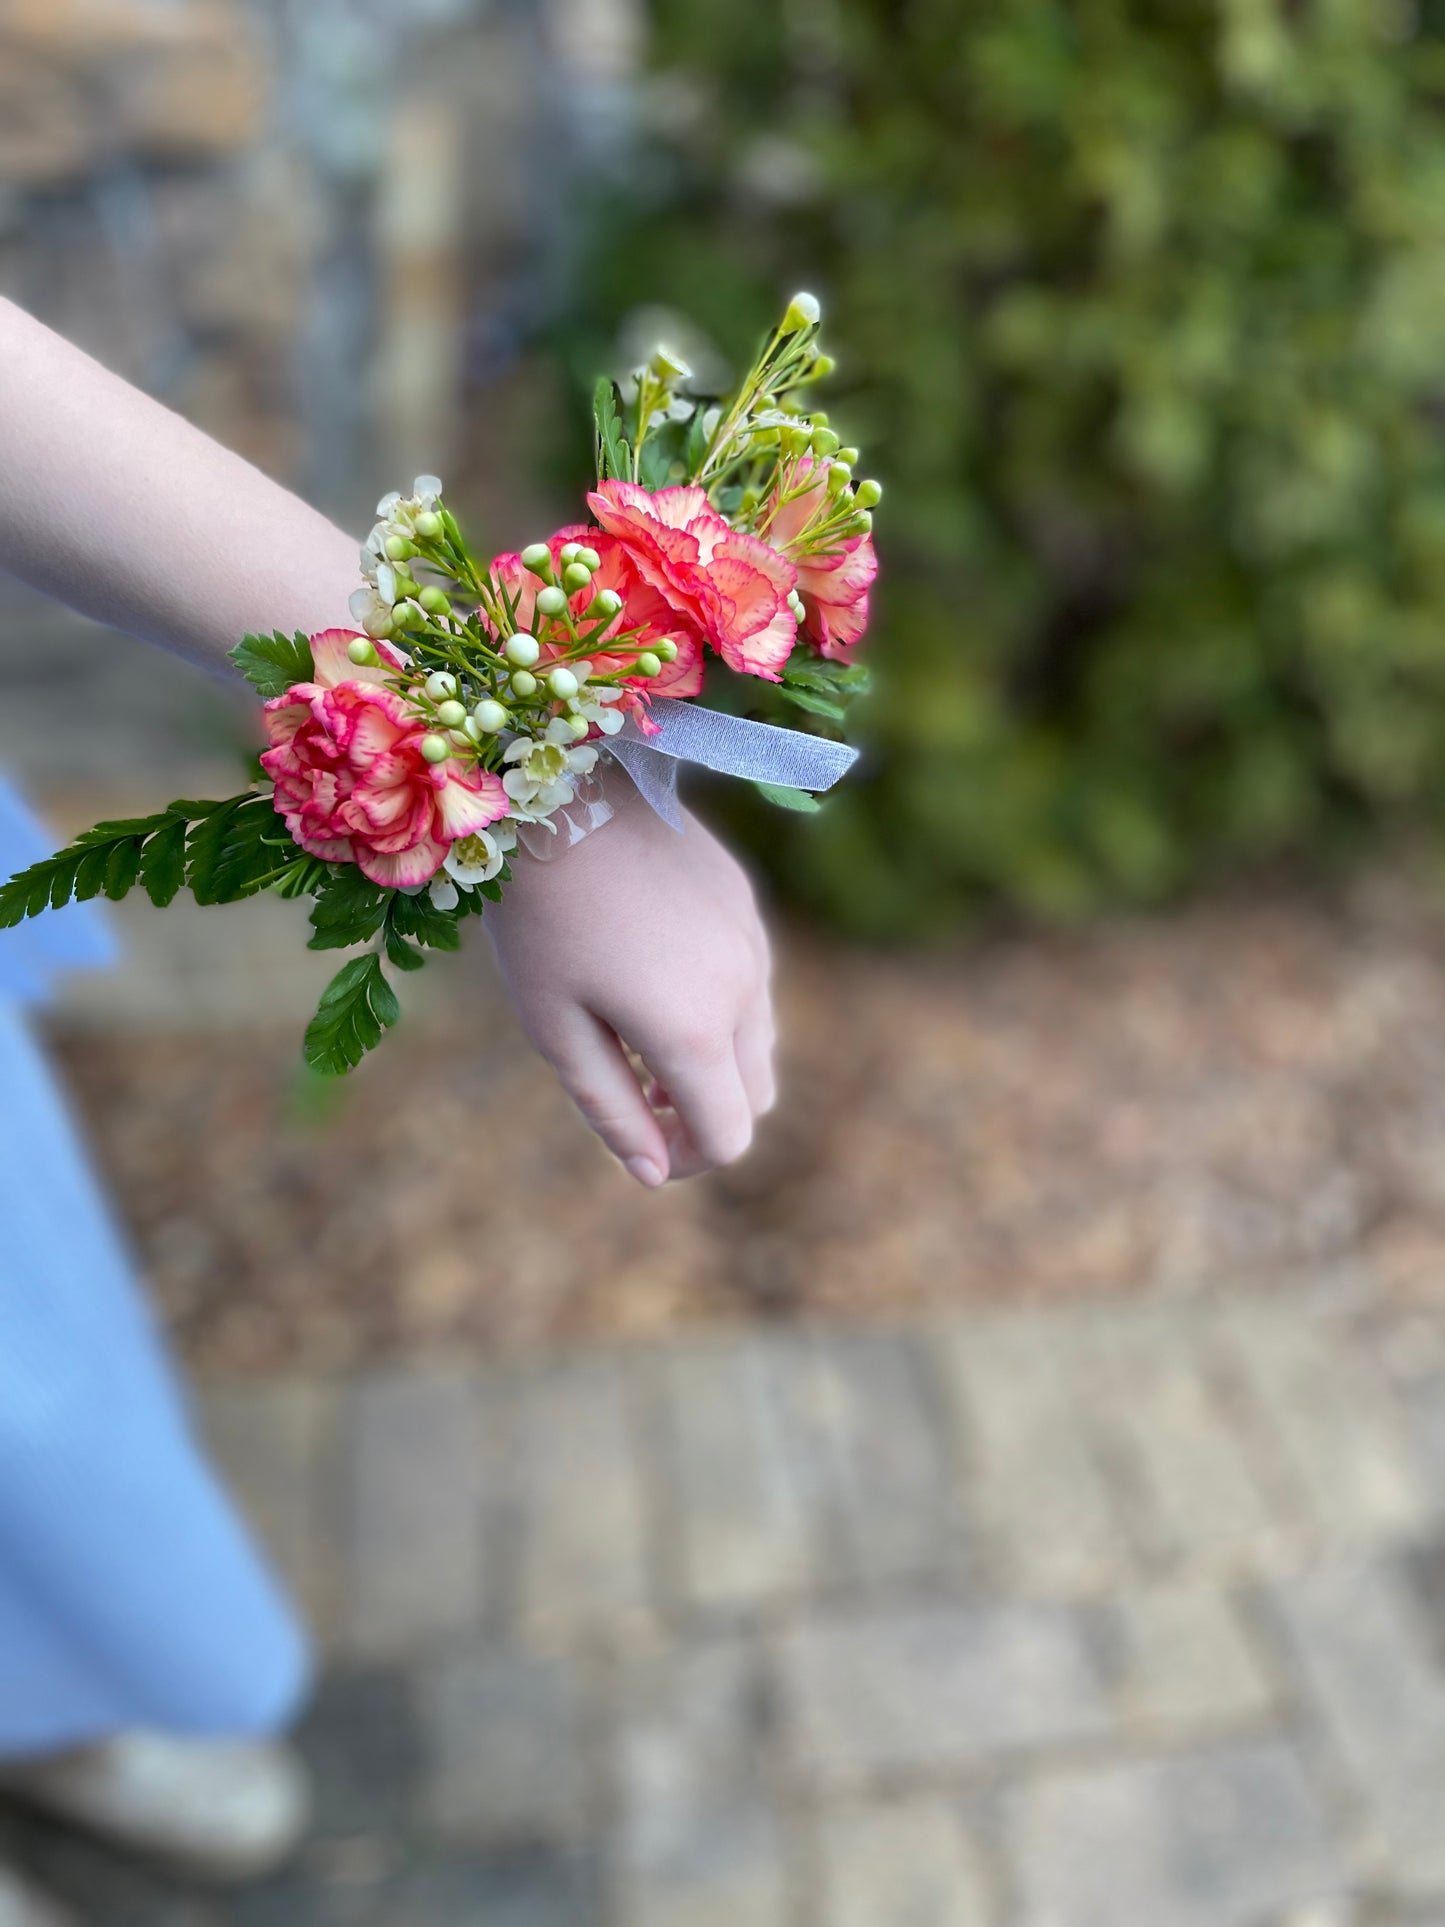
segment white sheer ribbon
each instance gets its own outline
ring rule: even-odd
[[[680,763],[691,762],[718,773],[815,792],[831,789],[856,762],[859,752],[853,747],[791,729],[740,718],[678,700],[658,698],[651,703],[651,718],[662,726],[657,734],[645,737],[632,719],[607,745],[608,752],[620,762],[651,807],[675,830],[683,828],[677,789]]]

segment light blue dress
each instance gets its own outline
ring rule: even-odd
[[[306,1686],[309,1659],[297,1622],[194,1441],[184,1403],[140,1293],[131,1264],[25,1016],[56,967],[106,962],[111,948],[100,917],[79,905],[0,933],[0,1756],[56,1748],[133,1726],[212,1735],[269,1731],[288,1720]],[[0,782],[0,878],[54,847]]]

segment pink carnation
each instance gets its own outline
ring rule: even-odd
[[[595,528],[579,526],[560,529],[549,541],[554,573],[561,577],[560,549],[570,541],[594,548],[601,560],[589,586],[569,599],[573,619],[581,626],[585,610],[598,593],[611,589],[622,598],[623,608],[589,647],[588,655],[599,673],[627,672],[635,659],[632,647],[626,654],[608,655],[606,645],[616,634],[638,632],[635,649],[646,649],[665,639],[674,642],[678,654],[656,677],[629,681],[624,706],[632,709],[644,731],[656,730],[646,718],[645,701],[653,695],[681,699],[699,694],[703,683],[703,645],[698,635],[632,567],[623,544]],[[514,552],[496,556],[490,570],[512,599],[517,627],[530,630],[534,627],[536,595],[542,584]],[[558,646],[544,644],[543,662],[563,654]]]
[[[484,829],[507,813],[510,804],[498,775],[465,767],[453,757],[437,766],[426,762],[419,747],[430,726],[385,679],[405,664],[385,642],[375,643],[380,665],[355,665],[346,653],[354,632],[332,629],[311,638],[316,681],[298,685],[264,706],[271,747],[260,759],[274,783],[276,806],[295,840],[311,854],[331,862],[355,862],[369,879],[383,886],[411,886],[426,882],[440,867],[453,840]]]
[[[806,609],[805,629],[825,655],[845,661],[866,630],[869,610],[869,591],[877,573],[877,560],[871,533],[852,537],[825,553],[811,552],[801,540],[809,524],[827,508],[826,464],[817,464],[817,481],[775,510],[768,525],[769,539],[796,564],[798,588]],[[794,472],[794,485],[815,466],[809,457]]]
[[[794,565],[761,538],[734,531],[696,486],[671,487],[653,493],[631,483],[609,479],[587,497],[601,525],[622,544],[636,576],[651,586],[676,617],[707,639],[733,669],[776,681],[794,645],[798,628],[786,601],[797,580]]]

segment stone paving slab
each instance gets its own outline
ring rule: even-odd
[[[819,1892],[821,1917],[833,1927],[990,1927],[996,1917],[995,1898],[982,1856],[964,1827],[957,1803],[943,1797],[922,1797],[882,1804],[852,1804],[828,1809],[819,1822]]]
[[[1029,1605],[981,1608],[932,1604],[846,1618],[815,1619],[790,1629],[782,1640],[779,1664],[785,1714],[796,1772],[823,1786],[843,1789],[918,1775],[965,1773],[994,1758],[1103,1734],[1109,1719],[1106,1695],[1076,1623],[1062,1609]]]
[[[331,1382],[226,1383],[203,1390],[204,1429],[264,1542],[318,1615],[330,1665],[300,1736],[323,1793],[315,1834],[295,1866],[259,1888],[214,1895],[0,1812],[0,1846],[107,1927],[997,1927],[1445,1927],[1445,1529],[1439,1493],[1445,1319],[1414,1313],[1408,1347],[1373,1338],[1348,1308],[1225,1300],[920,1321],[894,1329],[759,1334],[572,1355],[500,1374],[455,1359]]]
[[[1298,1756],[1280,1740],[1262,1740],[1199,1753],[1136,1761],[1047,1776],[1008,1794],[1004,1826],[1020,1895],[1018,1927],[1247,1927],[1340,1889],[1344,1879],[1330,1836],[1327,1815]]]

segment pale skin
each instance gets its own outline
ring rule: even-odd
[[[724,847],[691,815],[681,835],[661,823],[618,772],[608,782],[615,818],[567,853],[544,865],[519,855],[505,901],[483,919],[523,1025],[591,1127],[636,1180],[648,1187],[727,1163],[748,1149],[756,1121],[775,1100],[767,938],[746,875]],[[348,598],[358,582],[357,541],[234,454],[102,367],[10,303],[0,300],[0,566],[88,615],[229,675],[227,653],[246,630],[349,628]],[[623,1043],[645,1067],[636,1074]]]

